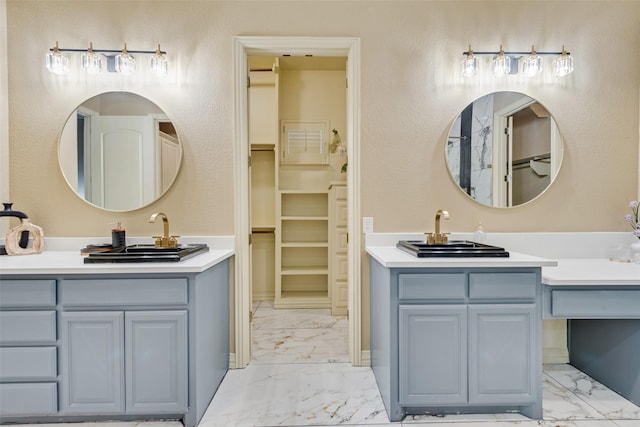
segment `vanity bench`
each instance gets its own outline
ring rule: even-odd
[[[229,362],[229,265],[233,250],[213,250],[179,263],[85,264],[78,252],[55,251],[20,257],[2,257],[0,276],[0,409],[2,423],[20,423],[116,420],[179,419],[188,427],[197,425],[227,371]]]

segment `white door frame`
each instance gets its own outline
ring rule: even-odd
[[[522,96],[499,110],[494,112],[493,121],[493,154],[494,158],[493,163],[493,206],[498,207],[512,207],[511,191],[510,193],[511,183],[505,183],[505,176],[513,174],[511,173],[512,154],[511,149],[512,135],[505,134],[504,129],[511,128],[509,124],[509,117],[537,101],[527,96]],[[509,149],[507,151],[507,145],[509,145]]]
[[[349,164],[347,172],[348,204],[348,233],[350,237],[348,246],[349,320],[349,353],[351,363],[356,366],[362,365],[361,342],[361,230],[359,221],[360,213],[360,39],[352,37],[270,37],[238,36],[233,39],[234,67],[235,123],[234,143],[235,151],[235,295],[235,362],[231,361],[231,367],[242,368],[247,366],[250,360],[250,317],[251,303],[250,280],[250,249],[249,178],[248,161],[249,157],[247,92],[247,55],[289,55],[347,56],[347,130],[345,139]]]

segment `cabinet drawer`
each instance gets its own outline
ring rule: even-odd
[[[137,306],[146,305],[154,306],[184,304],[188,303],[187,290],[187,278],[177,278],[175,279],[94,279],[84,280],[80,279],[66,280],[60,282],[60,300],[65,307],[84,306],[112,306],[133,305]]]
[[[538,284],[535,273],[471,273],[469,276],[469,299],[535,299]]]
[[[346,186],[335,186],[335,198],[337,199],[341,199],[346,200],[347,198],[347,190]]]
[[[5,344],[52,343],[56,342],[56,311],[9,311],[7,312],[0,312],[0,344]]]
[[[347,280],[348,274],[348,259],[347,255],[337,255],[334,257],[335,265],[331,265],[334,273],[334,278],[338,280]]]
[[[551,310],[553,316],[572,318],[640,318],[640,290],[618,290],[553,290],[551,294]]]
[[[42,380],[55,380],[57,376],[57,360],[55,347],[4,347],[0,349],[0,380],[9,381]]]
[[[346,226],[348,221],[348,206],[346,201],[336,201],[335,213],[336,225],[342,226]]]
[[[399,274],[399,299],[433,299],[437,300],[446,299],[465,299],[466,293],[466,279],[464,273],[432,274],[424,274],[418,273],[414,274]]]
[[[0,307],[6,308],[23,307],[52,307],[56,305],[55,290],[55,280],[0,280]]]
[[[25,384],[16,383],[12,384],[0,384],[0,412],[4,417],[15,416],[20,416],[53,415],[57,413],[57,387],[56,383],[27,383]]]
[[[348,235],[346,227],[337,227],[333,232],[334,240],[333,240],[335,247],[332,249],[336,252],[347,252],[348,248]]]

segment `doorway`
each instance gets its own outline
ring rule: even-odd
[[[250,157],[248,92],[246,76],[249,57],[281,56],[346,57],[347,61],[346,71],[347,81],[345,130],[339,133],[346,146],[345,158],[349,159],[345,182],[347,191],[346,232],[352,236],[360,236],[359,215],[359,117],[359,40],[354,38],[236,37],[234,41],[235,66],[236,132],[235,136],[236,156],[236,244],[235,267],[236,282],[235,289],[235,360],[230,361],[232,367],[243,368],[249,363],[251,351],[251,331],[252,287],[251,274],[252,233],[251,224],[251,172],[247,164]],[[348,310],[349,360],[356,366],[361,364],[360,277],[360,258],[361,244],[359,238],[351,238],[346,248],[347,256]],[[328,192],[301,191],[294,187],[280,195],[280,199],[276,198],[276,217],[290,222],[289,241],[296,238],[298,231],[309,227],[293,224],[307,214],[313,233],[320,231],[319,225],[323,220],[311,212],[286,212],[297,197],[306,201],[298,206],[314,208],[326,206],[327,216],[329,207]],[[291,135],[298,135],[300,123],[288,123],[295,128]],[[294,153],[298,146],[294,137],[292,136],[291,149]],[[318,155],[312,155],[314,163],[322,162]],[[281,292],[287,285],[281,282]],[[310,127],[317,130],[317,122]],[[278,163],[283,152],[278,152]],[[309,159],[305,156],[298,156],[305,161]],[[318,248],[304,248],[312,251]],[[319,304],[322,298],[315,300]],[[279,131],[286,128],[279,126]]]

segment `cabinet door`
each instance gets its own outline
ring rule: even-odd
[[[535,355],[537,338],[535,304],[514,304],[512,305],[492,305],[470,306],[469,348],[469,402],[475,404],[489,404],[493,405],[531,403],[535,402],[540,379],[535,377]]]
[[[61,314],[61,370],[62,374],[60,400],[61,412],[68,414],[112,414],[124,412],[124,341],[123,336],[124,312],[66,312]]]
[[[448,305],[444,306],[428,305],[401,305],[399,315],[399,373],[400,405],[449,405],[467,403],[467,310],[465,305]]]
[[[183,310],[175,311],[126,312],[125,320],[126,378],[126,413],[181,413],[187,409],[187,375],[187,312]]]

